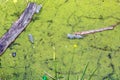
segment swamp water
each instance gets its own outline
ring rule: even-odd
[[[120,24],[114,30],[108,31],[92,34],[86,36],[82,39],[68,39],[67,36],[68,33],[73,33],[77,31],[81,31],[101,28],[106,27],[120,21],[120,0],[43,0],[34,0],[37,4],[41,4],[43,5],[42,9],[39,14],[35,14],[31,22],[27,27],[18,37],[8,48],[0,58],[0,80],[55,80],[93,80],[120,80],[120,54],[119,56],[120,50]],[[2,37],[5,32],[10,28],[12,23],[18,19],[22,12],[27,6],[27,0],[23,1],[19,0],[15,3],[11,0],[1,1],[0,2],[0,36]],[[31,43],[29,39],[29,34],[34,38]]]

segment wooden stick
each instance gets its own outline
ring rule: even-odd
[[[7,48],[17,37],[26,27],[30,22],[32,18],[32,15],[33,17],[34,13],[38,13],[42,6],[40,5],[38,5],[34,3],[29,3],[27,7],[22,14],[18,20],[14,23],[13,24],[9,30],[9,31],[4,34],[2,38],[0,38],[0,55],[4,54],[3,53]]]
[[[47,72],[44,73],[47,75],[54,80],[56,79]]]
[[[120,22],[119,22],[115,24],[105,28],[95,29],[97,30],[91,30],[79,32],[76,32],[73,34],[78,35],[85,35],[95,33],[104,31],[109,30],[113,30],[116,26],[120,24]]]

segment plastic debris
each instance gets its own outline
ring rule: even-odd
[[[67,37],[70,39],[79,39],[83,38],[83,36],[74,34],[67,34]]]
[[[42,7],[42,5],[37,5],[36,10],[35,12],[38,13],[39,13],[39,12]]]
[[[12,52],[12,57],[16,57],[16,52]]]
[[[28,34],[29,40],[33,45],[34,41],[32,34]]]
[[[42,80],[48,80],[46,75],[45,74],[42,78]]]
[[[77,39],[83,38],[83,36],[79,35],[75,35],[73,36]]]

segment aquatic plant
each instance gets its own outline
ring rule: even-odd
[[[114,23],[119,22],[120,18],[119,4],[118,2],[114,0],[109,0],[111,1],[105,0],[103,3],[103,0],[47,0],[17,0],[18,2],[14,4],[13,0],[0,0],[0,2],[4,2],[0,4],[0,18],[1,16],[0,23],[0,35],[2,36],[10,27],[12,22],[13,22],[19,17],[14,15],[14,12],[16,12],[15,5],[20,14],[23,10],[27,4],[25,2],[31,2],[35,1],[39,3],[43,4],[43,8],[40,14],[38,15],[33,16],[33,18],[31,22],[28,26],[26,30],[18,37],[14,43],[20,44],[18,45],[12,45],[12,48],[8,47],[4,55],[0,57],[0,75],[1,79],[16,80],[16,79],[23,80],[40,80],[44,74],[42,74],[44,70],[45,71],[53,77],[54,78],[50,77],[46,74],[44,75],[50,80],[54,80],[58,79],[61,80],[79,80],[82,78],[85,80],[101,80],[103,79],[111,73],[112,69],[110,65],[111,62],[114,65],[115,69],[114,74],[109,77],[105,78],[105,79],[110,79],[119,80],[120,78],[119,65],[120,67],[119,60],[120,56],[119,54],[120,50],[119,41],[120,43],[120,38],[119,34],[120,34],[119,28],[120,25],[113,30],[89,35],[86,38],[84,35],[82,39],[77,39],[73,38],[69,39],[68,38],[66,34],[71,33],[82,31],[99,29],[99,28],[110,25]],[[32,44],[28,39],[28,35],[30,32],[33,36],[34,40],[34,49],[32,49],[31,44]],[[17,57],[12,57],[11,55],[14,50],[17,54]],[[71,65],[72,57],[74,53],[74,57],[73,62]],[[55,45],[55,51],[51,48]],[[87,61],[90,61],[87,67],[86,69]],[[57,66],[55,70],[55,65]],[[55,63],[54,61],[56,61],[56,65]],[[56,79],[55,79],[52,79],[55,78],[56,75]],[[45,62],[43,61],[48,60]],[[10,16],[13,15],[15,16]],[[95,67],[98,66],[97,68]]]

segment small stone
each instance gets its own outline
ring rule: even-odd
[[[16,57],[16,52],[13,52],[12,55],[12,57]]]

